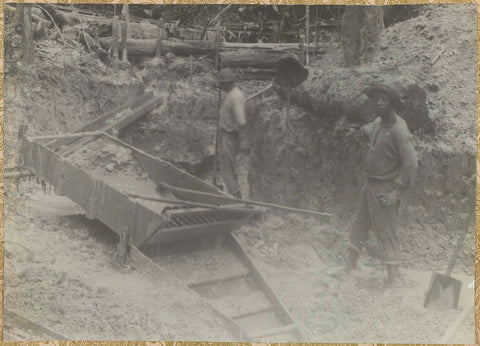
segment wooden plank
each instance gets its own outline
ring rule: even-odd
[[[255,309],[248,311],[242,313],[234,316],[230,316],[233,320],[247,317],[260,314],[274,310],[274,306],[258,307],[258,305]]]
[[[130,246],[130,257],[132,262],[137,268],[142,269],[147,269],[153,276],[158,277],[164,277],[167,271],[162,267],[158,264],[153,261],[134,246]],[[227,329],[232,335],[240,340],[251,341],[251,340],[245,330],[237,323],[210,304],[207,299],[203,298],[195,291],[187,286],[184,286],[186,290],[187,290],[193,294],[206,304],[211,307],[212,311],[222,319],[226,324]],[[183,285],[180,281],[177,285]]]
[[[160,198],[153,196],[148,196],[130,193],[126,193],[129,197],[141,200],[145,200],[162,203],[182,205],[186,207],[202,207],[193,212],[188,209],[182,209],[178,210],[173,214],[189,215],[202,214],[206,211],[217,210],[217,211],[226,212],[256,212],[256,210],[240,206],[236,208],[231,208],[224,206],[219,206],[211,204],[201,203],[195,203],[187,201],[181,200],[177,200],[165,198]]]
[[[104,128],[103,131],[108,132],[114,132],[119,131],[134,122],[139,119],[158,106],[162,103],[164,98],[163,96],[159,96],[146,104],[142,106],[128,115],[116,121],[112,124]]]
[[[153,93],[149,92],[136,99],[134,103],[131,105],[132,111],[131,112],[112,124],[106,124],[109,119],[120,112],[115,112],[115,114],[109,116],[105,116],[101,119],[99,119],[93,123],[89,124],[89,126],[94,127],[103,131],[112,130],[115,124],[123,120],[133,116],[137,119],[145,115],[150,111],[149,107],[154,101],[148,103],[138,108],[144,101],[152,97]],[[73,142],[59,151],[60,156],[67,156],[77,149],[77,148],[82,147],[92,141],[92,139],[81,139],[76,142]]]
[[[34,338],[34,340],[45,340],[54,341],[67,340],[69,339],[44,327],[8,309],[4,308],[3,310],[4,314],[4,333],[11,335],[13,337],[24,337],[26,336]],[[25,335],[17,335],[20,333]]]
[[[253,338],[258,338],[270,336],[287,333],[293,332],[298,329],[296,325],[294,324],[284,326],[267,330],[260,331],[252,333],[249,333],[249,336]]]
[[[29,137],[31,140],[39,141],[37,140],[54,139],[75,139],[83,137],[99,136],[103,133],[99,131],[94,131],[92,132],[72,133],[67,133],[52,135],[39,136]]]
[[[223,282],[231,281],[248,277],[250,275],[250,271],[246,269],[246,271],[242,273],[238,273],[230,276],[224,277],[214,278],[202,281],[192,283],[188,284],[188,287],[192,288],[217,284]]]
[[[278,298],[256,265],[252,258],[248,255],[236,236],[231,233],[229,233],[227,240],[230,244],[234,250],[244,261],[247,265],[251,271],[252,275],[257,283],[270,300],[274,306],[276,312],[278,313],[279,317],[285,325],[293,325],[294,321],[292,317],[286,308]],[[293,331],[298,342],[302,342],[303,336],[298,328]]]
[[[148,92],[136,97],[129,101],[105,113],[99,117],[92,121],[86,125],[75,131],[75,133],[93,131],[100,129],[101,126],[105,125],[106,121],[114,116],[119,113],[129,108],[134,108],[138,106],[153,96],[153,92]],[[59,140],[53,141],[46,145],[50,148],[56,150],[60,149],[62,146],[67,145],[75,141],[68,138]]]

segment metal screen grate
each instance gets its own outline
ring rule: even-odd
[[[246,216],[226,211],[212,211],[198,214],[186,215],[176,215],[172,216],[170,221],[165,228],[166,229],[188,226],[212,223],[224,221],[243,219]]]

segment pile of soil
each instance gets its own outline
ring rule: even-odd
[[[79,49],[48,40],[36,41],[36,51],[35,62],[32,66],[26,67],[19,61],[15,62],[8,62],[5,77],[5,110],[8,116],[5,126],[5,140],[7,144],[5,150],[5,159],[8,167],[18,165],[18,146],[17,137],[20,125],[28,125],[27,135],[45,135],[72,132],[117,106],[131,99],[143,91],[144,87],[140,80],[129,72],[123,71],[117,72],[107,67],[93,55],[89,55]]]
[[[134,158],[132,150],[108,140],[100,138],[90,142],[66,157],[72,163],[93,175],[99,175],[114,174],[120,176],[125,179],[131,178],[140,181],[148,181],[148,174],[145,172]]]

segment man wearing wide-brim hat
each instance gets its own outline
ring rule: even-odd
[[[399,202],[399,194],[405,190],[414,186],[416,173],[418,167],[416,151],[411,141],[411,135],[406,123],[397,113],[402,108],[402,103],[397,93],[389,86],[385,84],[375,84],[363,90],[372,103],[375,112],[378,117],[375,121],[364,168],[366,180],[361,190],[357,212],[352,227],[350,236],[348,260],[346,269],[349,271],[357,268],[357,260],[365,244],[370,230],[374,233],[378,243],[382,260],[386,264],[388,273],[387,283],[393,283],[398,275],[398,268],[401,263],[400,256],[399,241],[397,235],[397,213]]]

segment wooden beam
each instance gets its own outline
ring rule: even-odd
[[[94,136],[98,136],[103,134],[103,132],[99,131],[95,131],[91,132],[72,133],[68,133],[53,135],[39,136],[29,137],[30,140],[35,140],[35,141],[39,140],[50,139],[73,138],[77,138]]]
[[[233,212],[250,212],[248,213],[256,212],[260,213],[260,211],[243,207],[236,207],[220,206],[211,204],[203,203],[195,203],[187,201],[164,198],[161,198],[153,196],[148,196],[137,194],[125,192],[128,196],[132,198],[145,200],[162,203],[174,204],[183,205],[187,207],[195,207],[206,208],[206,210],[212,210],[216,210],[226,212],[230,211]],[[184,215],[185,215],[184,211],[178,213]],[[190,213],[186,212],[190,215],[194,215],[194,213]]]
[[[153,92],[148,92],[137,97],[109,111],[74,132],[76,133],[99,130],[108,120],[117,114],[129,108],[133,108],[137,107],[144,102],[152,97],[153,97]],[[75,139],[69,138],[65,138],[63,139],[56,140],[47,144],[48,147],[54,150],[58,150],[63,146],[68,145],[76,141]]]
[[[156,182],[160,186],[170,191],[185,194],[184,198],[188,200],[188,196],[195,198],[199,196],[216,198],[219,201],[226,201],[230,202],[243,203],[249,205],[255,205],[270,208],[278,209],[293,212],[302,213],[321,216],[326,216],[330,217],[334,214],[301,209],[288,207],[270,203],[253,201],[249,200],[244,200],[228,196],[223,196],[211,193],[198,191],[176,187],[165,183],[159,182],[161,183]]]
[[[290,324],[292,325],[288,325],[270,329],[256,332],[252,333],[249,334],[249,336],[255,339],[256,338],[260,338],[270,336],[292,332],[296,331],[298,327],[294,324]]]
[[[67,340],[69,339],[48,329],[8,309],[4,308],[3,313],[4,311],[4,331],[10,334],[15,335],[15,330],[25,331],[30,336],[38,340],[52,340],[58,341]]]
[[[267,312],[274,311],[274,307],[272,306],[258,307],[257,305],[256,309],[250,310],[252,311],[246,311],[234,316],[230,316],[231,319],[236,320],[234,319],[239,319],[255,315],[258,315]]]
[[[141,107],[134,111],[130,114],[114,122],[114,123],[103,129],[104,132],[117,132],[134,122],[158,106],[163,102],[164,98],[163,96],[159,96]]]
[[[231,281],[248,277],[250,275],[250,271],[246,269],[246,271],[229,276],[226,277],[214,278],[188,284],[188,287],[193,288],[203,286],[214,285],[222,282]]]
[[[269,286],[267,281],[257,267],[254,261],[247,253],[236,236],[231,233],[229,233],[227,240],[230,244],[236,253],[242,258],[249,268],[255,280],[262,290],[267,296],[274,306],[275,310],[278,314],[280,319],[284,324],[289,325],[294,325],[294,321],[292,317],[286,308],[277,297],[273,290]],[[302,332],[297,328],[292,331],[297,339],[296,342],[302,342],[303,338]]]

